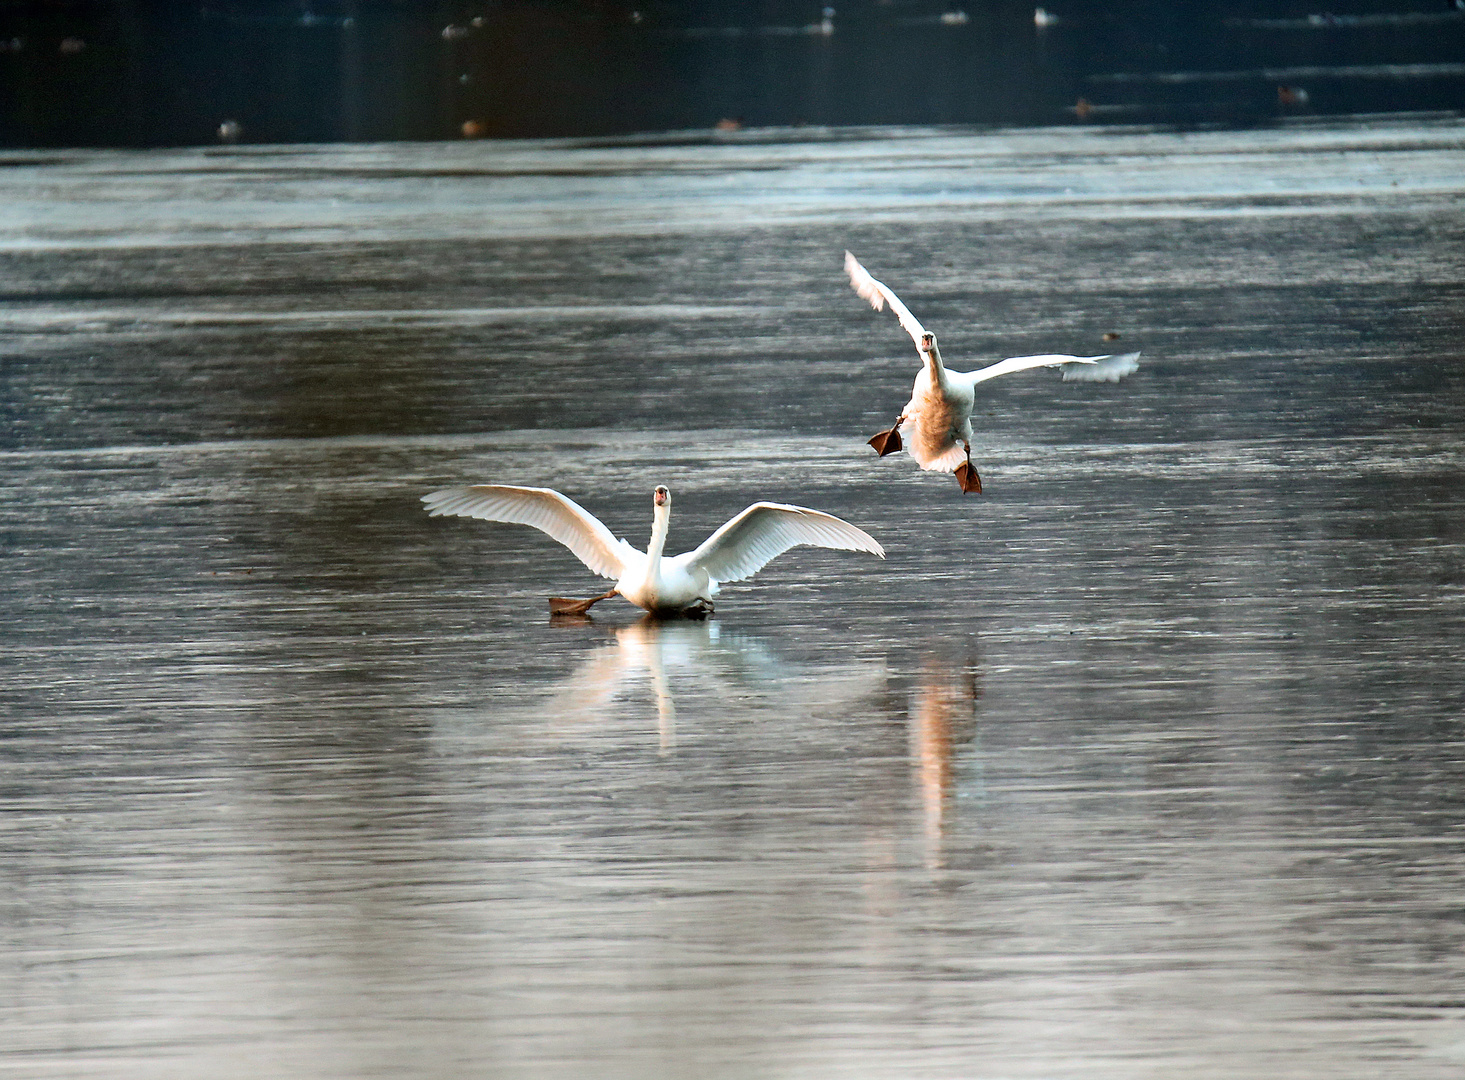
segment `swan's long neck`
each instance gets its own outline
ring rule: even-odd
[[[934,386],[945,386],[947,382],[946,371],[939,352],[939,348],[933,339],[931,348],[925,351],[926,360],[929,376]]]
[[[648,559],[647,573],[649,581],[656,581],[659,575],[659,566],[668,534],[670,510],[668,504],[655,505],[653,529],[647,551]]]

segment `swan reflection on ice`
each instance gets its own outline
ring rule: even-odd
[[[612,631],[613,642],[597,648],[534,710],[562,732],[587,724],[608,724],[628,710],[638,714],[637,702],[654,701],[661,752],[669,752],[676,743],[677,700],[697,700],[720,716],[779,709],[820,716],[842,716],[858,702],[884,692],[890,675],[883,659],[811,667],[777,657],[763,641],[741,632],[728,633],[714,620],[667,622],[648,615],[637,622]]]
[[[628,626],[607,629],[585,619],[574,620],[574,632],[605,636],[584,652],[571,671],[519,706],[463,712],[455,725],[439,722],[438,737],[457,744],[443,749],[444,756],[460,762],[474,756],[474,749],[492,745],[496,759],[504,748],[552,745],[583,761],[582,752],[621,754],[641,750],[654,729],[658,756],[680,755],[700,762],[802,758],[820,762],[889,813],[887,839],[895,846],[914,839],[928,868],[944,866],[946,845],[956,827],[958,786],[970,779],[976,735],[981,676],[971,650],[949,641],[909,651],[869,654],[839,663],[780,656],[777,643],[711,621],[667,621],[648,616]]]
[[[977,733],[976,707],[982,693],[975,661],[968,659],[958,661],[934,649],[924,655],[912,693],[909,714],[909,743],[912,768],[920,800],[927,865],[934,870],[943,864],[942,848],[947,834],[957,778],[956,758],[959,748],[973,741]]]

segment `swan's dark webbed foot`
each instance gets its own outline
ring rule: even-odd
[[[980,478],[976,469],[968,462],[963,462],[955,471],[956,477],[964,493],[982,493]]]
[[[980,494],[982,490],[980,478],[977,471],[970,461],[970,444],[964,444],[967,455],[966,460],[956,468],[955,473],[956,478],[964,493],[975,493]]]
[[[619,595],[618,591],[614,589],[606,593],[592,598],[581,600],[562,598],[549,598],[549,607],[552,615],[582,616],[587,614],[591,606],[603,600]]]
[[[699,621],[707,619],[713,612],[714,608],[712,601],[704,598],[700,598],[680,611],[680,614],[685,618]]]
[[[896,421],[892,428],[878,433],[868,440],[868,444],[876,451],[878,456],[883,457],[900,451],[904,447],[899,432],[899,427],[906,418],[902,417]]]

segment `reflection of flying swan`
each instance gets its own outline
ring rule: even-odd
[[[970,415],[974,404],[976,384],[1001,375],[1038,367],[1060,367],[1065,381],[1115,382],[1137,369],[1139,352],[1088,357],[1050,354],[1010,358],[973,372],[956,372],[944,368],[934,334],[925,330],[890,288],[872,277],[850,252],[845,251],[845,269],[856,292],[878,311],[888,304],[915,343],[924,365],[916,377],[911,399],[892,427],[868,440],[881,457],[902,450],[902,434],[908,440],[910,453],[924,470],[954,472],[964,492],[981,492],[980,478],[970,461],[970,442],[973,436]]]
[[[944,838],[949,801],[955,785],[955,748],[974,737],[976,725],[975,707],[979,695],[975,666],[971,663],[953,663],[933,653],[924,657],[920,681],[915,690],[910,713],[910,739],[911,753],[922,800],[924,830],[928,846],[928,863],[934,866],[941,862],[940,848]]]
[[[882,546],[862,530],[836,517],[803,507],[762,502],[754,504],[719,528],[693,552],[663,558],[672,498],[665,485],[655,488],[653,529],[648,551],[642,552],[612,534],[604,524],[566,496],[549,489],[480,484],[436,491],[422,498],[432,516],[453,515],[531,525],[562,543],[595,573],[617,581],[616,587],[603,595],[584,600],[550,599],[551,611],[562,614],[583,614],[596,602],[618,595],[655,614],[707,615],[721,583],[749,578],[775,557],[799,544],[885,555]]]

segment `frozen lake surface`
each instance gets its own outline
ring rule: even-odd
[[[1465,124],[1420,120],[1316,124],[1242,133],[1103,130],[754,133],[731,139],[5,154],[0,174],[2,655],[0,662],[0,1071],[8,1077],[261,1077],[1458,1078],[1465,1059]],[[760,497],[821,507],[873,532],[889,559],[800,549],[724,593],[710,623],[649,625],[612,600],[588,623],[552,624],[544,598],[604,589],[570,554],[531,529],[425,516],[418,496],[446,484],[489,481],[557,487],[642,545],[657,482],[677,493],[670,547],[683,550]],[[1141,370],[1120,385],[1065,384],[1044,370],[985,383],[976,418],[984,496],[863,445],[904,403],[916,365],[909,338],[852,294],[840,268],[845,247],[903,295],[959,369],[1026,352],[1144,350]]]

